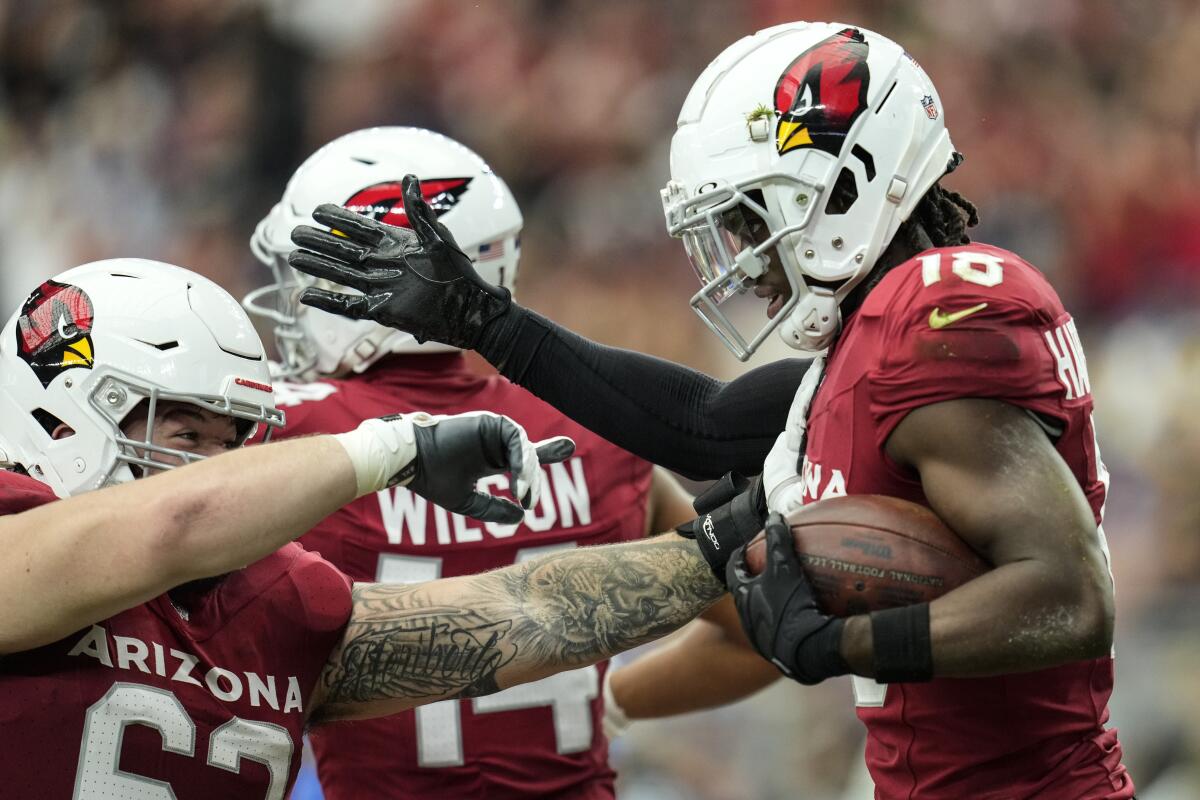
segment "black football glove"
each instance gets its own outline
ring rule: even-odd
[[[357,320],[367,319],[412,334],[419,343],[431,340],[465,349],[474,349],[485,326],[509,308],[512,296],[507,289],[490,285],[479,276],[471,262],[423,198],[419,180],[412,174],[402,180],[404,207],[412,230],[391,226],[357,214],[336,204],[322,204],[312,213],[315,220],[331,230],[327,231],[303,224],[292,231],[292,241],[301,248],[289,254],[288,263],[298,271],[361,291],[362,295],[338,293],[316,288],[305,289],[299,301],[315,308]]]
[[[406,485],[409,490],[450,511],[472,518],[510,524],[520,522],[524,516],[522,508],[507,500],[475,489],[478,479],[507,471],[513,476],[512,492],[524,508],[529,508],[535,498],[536,482],[541,480],[539,465],[564,461],[574,453],[574,443],[569,437],[557,437],[534,443],[529,442],[518,425],[505,416],[484,412],[445,417],[432,417],[429,423],[416,422],[413,427],[418,456],[405,472],[411,472],[412,478]],[[402,473],[393,479],[397,482],[408,477]]]
[[[733,596],[743,628],[757,651],[773,663],[786,675],[803,684],[811,685],[850,671],[839,651],[845,620],[824,614],[818,608],[811,585],[804,573],[796,551],[790,526],[780,514],[771,513],[766,524],[766,561],[763,572],[757,576],[750,575],[746,567],[744,546],[734,553],[727,566],[727,584]]]
[[[718,580],[724,582],[726,577],[726,565],[733,551],[753,538],[762,528],[767,515],[765,496],[761,476],[749,480],[735,472],[729,472],[694,500],[693,507],[700,516],[677,527],[677,533],[687,538],[694,539]]]

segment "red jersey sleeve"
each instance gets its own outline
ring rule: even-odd
[[[1061,355],[1076,348],[1067,340],[1057,358],[1054,337],[1070,339],[1075,329],[1056,294],[1041,273],[1012,253],[982,244],[928,251],[890,273],[863,306],[863,314],[876,317],[881,343],[877,362],[868,374],[870,409],[880,447],[908,412],[925,405],[963,398],[988,398],[1001,400],[1063,420],[1065,401],[1071,400],[1070,374],[1064,374]],[[1075,377],[1087,374],[1081,365],[1075,369],[1069,352],[1065,357]],[[1090,394],[1079,390],[1077,397],[1090,403]]]
[[[19,513],[58,499],[47,485],[27,476],[8,470],[0,470],[0,516]]]

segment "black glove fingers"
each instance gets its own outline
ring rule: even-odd
[[[516,524],[524,520],[524,510],[509,500],[480,492],[474,490],[468,500],[457,512],[466,516],[488,522],[504,524]]]
[[[419,180],[414,174],[408,174],[402,180],[402,187],[404,208],[412,229],[416,234],[422,246],[427,247],[441,243],[442,239],[434,224],[436,216],[423,197]]]
[[[535,444],[536,453],[540,464],[558,463],[564,461],[573,455],[575,450],[575,442],[567,436],[559,436],[544,440]]]
[[[354,262],[360,260],[364,254],[368,252],[367,246],[353,240],[310,225],[300,225],[293,229],[291,237],[293,242],[300,247],[330,256],[339,260],[347,262]]]
[[[340,205],[327,203],[319,206],[313,213],[313,219],[330,229],[341,233],[350,240],[369,247],[374,247],[382,241],[388,230],[384,224],[358,214]]]
[[[370,250],[367,246],[311,226],[302,225],[296,227],[292,233],[292,241],[303,249],[323,255],[345,264],[359,263]]]
[[[337,256],[332,257],[305,250],[296,250],[289,254],[288,259],[289,265],[301,272],[330,281],[336,284],[353,288],[367,293],[372,287],[370,279],[362,271],[334,260]]]
[[[745,552],[745,546],[741,546],[732,552],[726,565],[725,584],[734,592],[740,591],[744,592],[747,585],[757,582],[759,577],[750,574],[746,563]]]
[[[456,255],[449,257],[460,274],[479,289],[497,298],[507,299],[509,293],[501,287],[494,286],[479,276],[470,259],[461,249],[449,229],[437,219],[437,216],[422,195],[419,179],[410,174],[403,179],[402,184],[405,210],[410,224],[423,248],[443,247]]]
[[[477,439],[482,455],[483,462],[494,472],[508,471],[513,472],[520,468],[521,458],[518,454],[514,459],[509,436],[515,436],[519,439],[518,429],[508,418],[489,412],[483,412],[469,417],[475,426]]]
[[[795,549],[794,538],[790,526],[780,514],[772,513],[768,518],[765,529],[766,547],[766,565],[763,572],[781,576],[793,575],[799,573],[801,569],[798,555]]]
[[[490,284],[478,274],[471,259],[461,249],[449,229],[440,221],[421,194],[420,185],[415,176],[410,175],[405,177],[405,208],[411,225],[423,249],[432,251],[435,247],[442,251],[447,261],[459,275],[481,290],[497,298],[507,300],[511,294],[506,289]]]
[[[368,299],[361,295],[349,295],[332,292],[317,288],[309,287],[300,294],[299,303],[330,313],[357,320],[368,319]]]

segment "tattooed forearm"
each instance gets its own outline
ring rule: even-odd
[[[436,697],[478,686],[481,692],[495,691],[494,678],[495,672],[513,659],[517,650],[504,640],[512,622],[507,620],[489,621],[472,611],[459,608],[434,606],[422,608],[420,595],[410,590],[403,601],[397,587],[378,584],[358,584],[353,592],[356,613],[352,636],[346,636],[341,655],[341,669],[337,674],[336,696],[349,702],[367,702],[381,698],[408,696]],[[398,614],[400,601],[411,605]]]
[[[503,579],[506,595],[517,609],[509,639],[524,649],[523,664],[561,664],[567,667],[591,663],[665,635],[687,622],[714,602],[724,591],[693,543],[672,535],[641,542],[558,553],[492,574]]]
[[[361,583],[354,588],[354,610],[342,644],[323,675],[324,717],[376,715],[443,698],[475,696],[593,662],[661,636],[683,625],[716,600],[725,591],[691,542],[669,535],[645,541],[555,553],[493,573],[406,586]]]

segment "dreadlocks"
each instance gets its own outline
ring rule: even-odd
[[[934,247],[947,247],[971,243],[965,229],[978,225],[979,217],[975,205],[957,192],[946,189],[935,182],[921,199],[907,220],[900,225],[895,238],[918,252]]]

